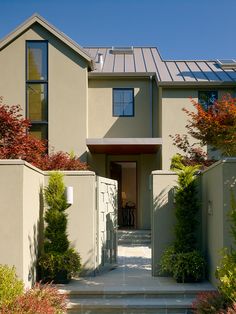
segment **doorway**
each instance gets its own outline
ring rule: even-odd
[[[110,164],[110,178],[117,180],[118,184],[118,223],[119,229],[135,229],[137,225],[137,163],[133,161],[111,161]]]

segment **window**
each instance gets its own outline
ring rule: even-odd
[[[125,117],[134,116],[134,89],[130,88],[114,88],[113,91],[113,116],[117,116],[118,117],[122,116]]]
[[[199,91],[198,96],[198,101],[202,106],[206,111],[218,98],[218,92],[216,91]]]
[[[42,139],[48,139],[48,45],[47,41],[26,41],[26,89],[27,111],[27,116],[32,124],[30,129],[30,133],[36,137]]]

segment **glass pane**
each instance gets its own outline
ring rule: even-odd
[[[124,115],[129,116],[133,116],[133,103],[131,102],[127,103],[125,103],[124,106]]]
[[[124,90],[124,102],[131,102],[133,99],[133,91],[131,90]]]
[[[48,119],[47,115],[48,111],[47,100],[47,84],[27,84],[27,94],[28,114],[28,118],[32,121],[47,121]]]
[[[114,102],[122,102],[123,100],[123,91],[121,90],[115,90],[113,91],[114,95]]]
[[[33,136],[41,140],[47,140],[48,136],[48,126],[46,125],[40,124],[42,125],[38,124],[34,124],[30,127],[30,131],[29,133]]]
[[[114,110],[113,115],[116,116],[122,116],[123,114],[123,104],[119,103],[115,103],[117,104],[114,104]]]
[[[40,42],[27,42],[27,80],[47,80],[47,42],[42,42],[38,41]]]

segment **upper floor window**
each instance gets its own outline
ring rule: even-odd
[[[26,85],[27,107],[27,116],[32,124],[29,133],[40,139],[48,139],[48,45],[47,41],[26,41]]]
[[[122,117],[120,116],[127,117],[134,116],[134,89],[132,88],[114,88],[113,91],[113,116]]]
[[[216,91],[199,91],[198,96],[198,101],[206,111],[210,106],[214,104],[214,103],[218,98],[218,92]]]
[[[48,67],[47,62],[47,42],[45,41],[27,41],[27,80],[47,81],[48,77],[47,68]]]

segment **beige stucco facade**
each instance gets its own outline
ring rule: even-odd
[[[118,137],[139,138],[145,138],[152,137],[150,129],[150,117],[152,114],[150,111],[150,97],[149,78],[143,78],[137,79],[133,78],[129,79],[120,79],[114,78],[112,79],[90,79],[88,87],[88,133],[88,138],[98,138],[109,137],[114,138]],[[134,88],[134,117],[114,117],[112,110],[113,110],[112,103],[113,103],[112,94],[113,88]]]
[[[190,85],[187,81],[180,85],[175,84],[174,80],[165,82],[169,75],[162,73],[163,79],[158,78],[159,74],[151,69],[151,60],[147,59],[146,65],[141,67],[139,58],[135,60],[132,67],[132,55],[125,56],[124,65],[121,61],[121,56],[115,56],[115,60],[119,60],[120,67],[113,66],[117,72],[107,73],[100,65],[92,64],[97,62],[97,54],[93,60],[77,45],[41,18],[36,16],[29,20],[24,27],[18,29],[7,39],[3,40],[0,46],[0,65],[2,77],[0,81],[0,93],[4,98],[5,104],[21,104],[23,111],[23,115],[27,116],[26,99],[26,40],[44,40],[48,42],[48,130],[49,150],[72,152],[76,153],[83,161],[87,161],[93,171],[102,176],[110,177],[110,162],[115,161],[120,162],[131,161],[136,162],[137,168],[136,228],[145,229],[151,228],[150,175],[153,170],[169,170],[171,158],[178,151],[169,135],[186,134],[187,117],[182,108],[192,109],[190,97],[198,101],[198,90],[218,90],[220,98],[225,91],[235,92],[233,86],[225,88],[218,84],[204,85],[200,81]],[[86,143],[86,139],[130,139],[130,146],[135,139],[157,139],[161,141],[151,153],[147,153],[142,145],[132,153],[128,153],[129,149],[120,153],[114,152],[112,148],[91,152]],[[134,116],[126,117],[114,117],[113,112],[113,88],[132,88],[134,92]],[[133,73],[125,72],[135,66],[143,71]],[[111,56],[106,52],[105,58],[111,60]],[[96,71],[96,66],[105,71]],[[156,53],[152,49],[153,57]],[[127,60],[131,62],[128,67]],[[144,49],[146,56],[148,51]],[[105,51],[102,47],[100,51]],[[134,59],[138,57],[137,53]]]

